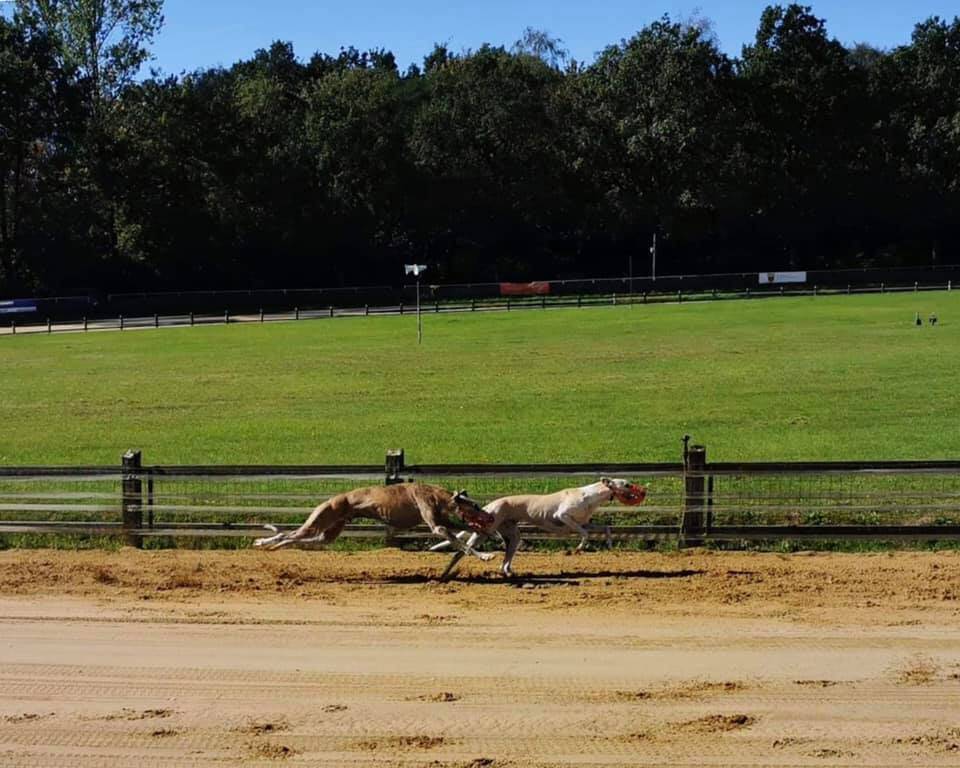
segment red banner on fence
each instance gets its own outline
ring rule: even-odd
[[[517,296],[540,295],[546,295],[550,293],[550,283],[545,281],[537,281],[525,283],[500,283],[500,292],[501,296]]]

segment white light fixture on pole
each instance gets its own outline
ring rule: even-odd
[[[656,265],[657,243],[657,234],[654,230],[652,241],[652,245],[650,249],[650,252],[652,256],[651,273],[652,280],[655,281],[656,277]]]
[[[418,337],[418,344],[422,342],[422,327],[420,301],[420,275],[427,270],[427,265],[411,264],[413,265],[404,265],[406,275],[412,274],[416,277],[417,283],[417,315]]]

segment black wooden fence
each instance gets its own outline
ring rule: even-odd
[[[953,290],[960,267],[952,267],[936,272],[919,271],[894,275],[898,280],[919,275],[924,281],[871,282],[865,270],[860,282],[837,282],[776,285],[756,285],[745,279],[749,275],[646,278],[553,281],[550,295],[524,296],[502,296],[493,289],[500,284],[424,286],[421,312],[439,314],[538,310],[611,306],[640,306],[656,304],[808,296],[818,296]],[[415,297],[410,286],[401,287],[388,303],[380,292],[366,296],[360,289],[337,292],[312,290],[274,292],[257,307],[257,292],[202,292],[175,294],[183,304],[177,313],[171,314],[174,301],[138,305],[134,298],[148,294],[129,294],[129,309],[111,314],[101,306],[92,314],[74,304],[55,305],[56,311],[39,311],[27,316],[0,316],[0,335],[146,329],[168,327],[284,322],[304,320],[401,315],[415,313]],[[223,300],[223,308],[211,309],[212,297]],[[708,278],[717,280],[712,287]]]
[[[491,464],[405,464],[403,451],[388,451],[384,464],[297,466],[144,466],[139,452],[127,452],[117,467],[0,467],[0,535],[46,534],[123,537],[128,544],[141,547],[146,537],[195,538],[260,536],[267,522],[282,528],[296,527],[323,499],[356,486],[417,480],[465,489],[482,503],[512,493],[543,493],[592,482],[604,475],[630,478],[649,485],[647,503],[639,507],[604,506],[594,521],[609,525],[614,540],[676,540],[683,547],[712,541],[847,540],[960,540],[960,461],[708,463],[705,448],[685,444],[681,462],[671,463]],[[392,532],[380,525],[355,524],[344,530],[344,537],[385,539],[389,545],[429,537],[429,531]],[[526,539],[555,537],[533,528],[522,531]]]

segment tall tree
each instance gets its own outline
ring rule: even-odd
[[[554,111],[553,100],[563,75],[532,54],[512,54],[501,48],[483,46],[477,52],[447,59],[442,65],[431,67],[426,76],[426,95],[411,127],[408,144],[415,165],[427,180],[418,202],[418,229],[432,257],[446,261],[464,278],[471,273],[495,279],[499,269],[525,275],[531,271],[531,261],[562,212],[556,145],[560,115]]]
[[[898,159],[901,181],[910,191],[909,210],[912,214],[912,235],[923,239],[922,262],[944,261],[943,247],[951,245],[946,241],[960,235],[960,80],[960,16],[949,22],[937,16],[916,25],[910,45],[899,47],[891,54],[883,73],[891,85],[891,94],[887,136],[892,156]],[[952,242],[953,254],[960,252],[959,244]]]
[[[569,52],[564,46],[563,40],[553,37],[543,30],[539,30],[532,27],[527,27],[519,39],[513,44],[512,52],[520,54],[524,54],[537,57],[555,69],[561,69],[569,60]]]
[[[37,260],[38,251],[54,239],[68,213],[64,207],[59,210],[60,225],[47,218],[56,207],[43,197],[58,180],[61,191],[67,186],[60,177],[69,140],[68,133],[70,113],[73,103],[73,81],[69,73],[58,66],[52,41],[44,34],[31,34],[18,17],[10,21],[0,16],[0,285],[8,291],[34,288],[42,277]],[[68,194],[58,198],[61,203],[70,198]]]
[[[17,16],[35,32],[44,34],[52,41],[62,67],[73,70],[85,88],[88,119],[83,135],[77,138],[83,157],[78,159],[76,172],[88,182],[84,194],[92,203],[89,233],[95,249],[120,269],[122,231],[127,225],[122,219],[122,205],[118,197],[118,171],[113,146],[120,117],[115,108],[123,92],[149,57],[148,46],[163,24],[162,0],[16,0]]]
[[[663,17],[621,44],[607,48],[577,79],[573,91],[574,115],[573,161],[580,170],[584,186],[593,189],[592,216],[588,229],[597,232],[606,229],[633,251],[644,250],[652,232],[660,230],[677,238],[704,225],[694,222],[708,215],[718,203],[720,168],[732,138],[727,97],[732,70],[730,62],[719,50],[710,33],[701,26],[679,23]]]
[[[89,84],[91,102],[96,115],[105,103],[114,100],[123,88],[130,83],[149,56],[148,47],[163,24],[162,8],[163,0],[16,0],[16,9],[28,25],[45,33],[53,40],[64,66],[75,69]]]
[[[856,200],[856,177],[864,168],[856,162],[867,140],[870,124],[867,81],[864,71],[852,66],[844,46],[828,36],[825,20],[815,16],[810,7],[793,4],[786,6],[771,6],[764,9],[754,43],[744,47],[739,74],[745,117],[741,133],[750,149],[740,173],[750,193],[743,219],[746,236],[754,238],[769,254],[761,268],[796,265],[837,266],[824,242],[843,250],[837,236],[846,227],[856,228],[860,223],[856,216],[846,221]]]

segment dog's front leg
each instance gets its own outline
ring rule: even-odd
[[[447,580],[452,576],[462,559],[466,556],[466,552],[455,552],[448,565],[441,575],[439,580],[442,582]]]
[[[447,567],[441,575],[440,580],[444,581],[451,577],[464,557],[466,556],[467,552],[461,551],[455,553]],[[483,533],[476,532],[472,534],[467,542],[467,546],[471,548],[478,544],[482,543],[487,537]],[[456,537],[462,541],[467,532],[462,532]],[[447,544],[447,542],[442,542],[442,544]]]
[[[445,539],[450,545],[454,549],[460,552],[474,556],[485,562],[489,561],[495,557],[495,553],[481,553],[474,549],[471,543],[474,539],[475,534],[466,542],[462,541],[451,533],[445,526],[435,524],[431,526],[431,532],[435,535]]]
[[[428,551],[435,552],[450,549],[450,543],[446,540],[438,543],[430,547]],[[470,535],[468,531],[462,531],[457,534],[457,538],[463,541]],[[467,543],[472,545],[472,541]]]
[[[581,539],[575,550],[576,554],[582,552],[586,546],[589,536],[589,531],[575,520],[567,513],[563,512],[558,512],[555,518],[574,532],[580,535]]]

